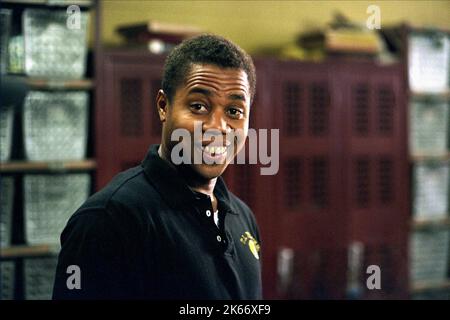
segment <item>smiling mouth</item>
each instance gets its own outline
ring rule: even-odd
[[[226,153],[228,148],[227,146],[202,146],[201,148],[203,152],[204,152],[212,156],[218,156],[222,155]]]
[[[196,144],[197,150],[201,152],[202,154],[202,158],[206,160],[208,160],[208,162],[223,163],[229,152],[232,152],[232,143],[228,141],[226,141],[226,145],[215,145],[212,143],[206,144],[204,143],[200,143]]]

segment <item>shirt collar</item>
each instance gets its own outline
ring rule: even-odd
[[[183,208],[195,206],[195,202],[199,200],[199,194],[192,191],[188,186],[183,178],[181,177],[173,166],[159,156],[158,151],[159,145],[156,144],[151,146],[145,158],[141,164],[147,177],[155,188],[160,194],[163,199],[171,206],[175,208]],[[220,205],[227,211],[231,213],[237,214],[238,211],[230,199],[230,194],[222,177],[218,177],[214,190],[214,193]]]

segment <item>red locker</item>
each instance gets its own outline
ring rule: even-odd
[[[382,66],[367,62],[343,62],[336,61],[319,64],[292,62],[279,62],[273,70],[272,98],[274,126],[281,129],[280,148],[280,173],[275,177],[272,192],[275,196],[272,206],[272,214],[276,215],[272,247],[277,260],[277,268],[271,271],[271,280],[276,279],[272,297],[293,299],[302,298],[406,298],[408,288],[407,250],[408,230],[408,166],[406,144],[406,113],[402,74],[399,66]],[[363,247],[359,259],[357,282],[361,289],[358,295],[350,295],[348,250],[355,241]],[[371,274],[366,272],[368,267],[373,265],[379,267],[381,272],[381,288],[372,290],[365,283]]]
[[[368,265],[379,265],[381,272],[381,290],[365,290],[364,298],[406,298],[408,293],[408,270],[407,266],[408,254],[407,250],[409,221],[408,206],[408,192],[409,188],[406,129],[406,111],[403,82],[399,65],[384,67],[367,64],[361,64],[358,68],[354,68],[349,72],[342,72],[342,82],[338,86],[343,98],[340,105],[343,118],[344,153],[342,157],[344,177],[343,184],[346,190],[344,210],[349,214],[349,222],[347,226],[349,241],[358,241],[364,244],[364,263],[361,278],[367,278],[366,269]]]
[[[274,126],[280,129],[280,173],[274,177],[273,191],[275,195],[272,205],[272,214],[276,215],[275,244],[277,264],[277,272],[272,274],[277,280],[275,297],[292,299],[313,298],[323,299],[344,297],[342,290],[345,286],[345,279],[342,275],[346,271],[345,260],[345,214],[341,208],[340,186],[339,135],[339,111],[334,99],[332,70],[329,65],[292,62],[279,62],[274,69],[273,96],[272,95]]]
[[[96,188],[98,189],[106,185],[115,174],[140,163],[144,157],[150,144],[159,143],[161,127],[155,104],[156,96],[161,84],[164,57],[142,53],[117,50],[103,53],[101,77],[98,85],[99,103],[96,109],[96,144],[95,148],[98,161]]]

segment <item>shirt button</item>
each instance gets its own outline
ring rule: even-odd
[[[211,212],[212,211],[208,210],[206,212],[207,217],[210,217],[211,216]]]
[[[220,235],[218,235],[216,239],[217,239],[218,242],[221,242],[222,239]]]

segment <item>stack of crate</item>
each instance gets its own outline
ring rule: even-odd
[[[23,72],[27,77],[46,80],[53,85],[41,90],[29,90],[21,107],[20,118],[22,130],[24,158],[19,160],[30,162],[47,162],[57,164],[66,161],[81,160],[85,159],[87,150],[90,96],[88,91],[66,89],[61,84],[82,79],[86,74],[88,13],[82,10],[73,18],[78,21],[70,21],[66,7],[41,7],[32,6],[20,9],[22,30],[23,47],[15,53],[23,51],[23,56],[14,55],[15,59],[22,60],[13,65],[22,65],[25,70],[9,69],[10,73]],[[23,186],[22,190],[24,231],[23,238],[27,245],[44,245],[59,246],[59,237],[69,218],[89,195],[91,181],[89,173],[69,173],[63,171],[54,173],[27,173],[20,176]],[[23,258],[23,264],[24,295],[25,299],[50,299],[57,260],[56,256],[44,257]],[[11,223],[14,182],[11,177],[2,177],[1,216],[0,224],[3,247],[11,245]],[[1,129],[1,161],[9,161],[12,137],[15,133],[13,126],[13,107],[2,106],[0,115]],[[14,294],[9,288],[13,285],[15,260],[2,262],[2,284],[6,289],[2,299],[13,298]],[[11,19],[2,19],[2,25],[11,23]],[[10,41],[10,49],[19,43]],[[11,9],[4,16],[11,15]],[[2,32],[2,51],[4,41]],[[4,65],[2,57],[2,70]]]
[[[410,245],[410,279],[413,286],[419,284],[423,287],[437,287],[448,282],[450,232],[447,227],[449,215],[449,163],[448,159],[449,141],[449,107],[448,98],[450,70],[450,35],[443,32],[409,32],[408,39],[408,73],[411,96],[409,108],[410,112],[410,151],[414,160],[412,171],[412,210],[415,225],[421,225],[426,227],[414,230],[411,234]],[[436,291],[431,290],[412,296],[418,299],[448,297],[448,292],[438,296]]]
[[[11,176],[0,175],[0,247],[3,248],[11,245],[12,229],[12,216],[14,193],[14,178]],[[0,162],[5,162],[10,158],[12,141],[13,115],[14,111],[13,106],[9,105],[5,105],[1,98],[0,103]],[[10,29],[13,10],[2,8],[0,10],[0,73],[2,77],[7,73],[8,61],[8,44],[10,36]],[[6,260],[0,262],[0,300],[9,300],[14,298],[15,272],[15,261],[11,260]]]
[[[25,99],[23,110],[24,145],[26,158],[31,161],[58,161],[83,159],[86,155],[89,97],[87,92],[79,91],[30,91]],[[71,29],[67,22],[68,18],[65,10],[52,10],[28,8],[23,13],[25,52],[25,70],[29,76],[50,78],[57,82],[60,79],[78,79],[84,76],[86,65],[86,43],[88,15],[81,12],[79,26]],[[25,239],[28,244],[59,244],[59,236],[69,217],[89,195],[90,179],[88,172],[79,174],[28,174],[24,176],[24,191]],[[29,258],[24,260],[25,299],[46,299],[51,298],[53,279],[56,266],[56,257],[46,258]]]
[[[14,187],[14,182],[13,177],[0,176],[0,247],[10,246],[12,225],[12,210]],[[4,105],[0,100],[0,162],[6,161],[10,158],[12,137],[13,117],[14,110],[12,105]],[[1,8],[0,11],[0,25],[1,29],[0,36],[0,73],[2,76],[7,72],[8,50],[7,51],[10,35],[10,28],[11,24],[12,10]]]

